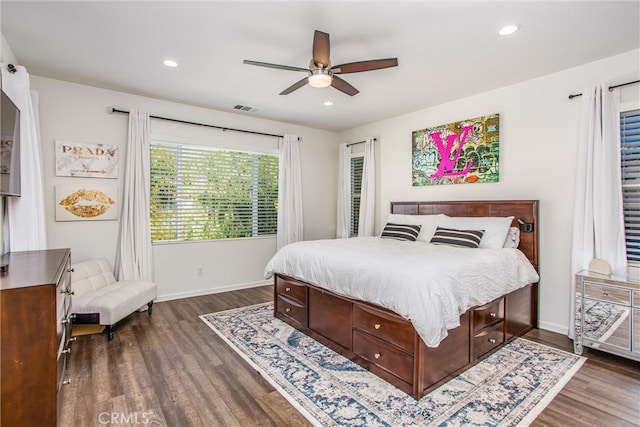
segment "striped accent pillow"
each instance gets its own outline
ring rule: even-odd
[[[484,233],[484,230],[459,230],[440,227],[437,227],[436,231],[429,243],[436,244],[448,245],[452,246],[471,248],[478,248]]]
[[[421,225],[407,224],[403,224],[387,223],[384,228],[381,234],[380,238],[390,238],[400,240],[412,241],[416,241],[421,229]]]

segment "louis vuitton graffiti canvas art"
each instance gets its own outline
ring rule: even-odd
[[[499,113],[419,130],[412,132],[412,186],[420,186],[450,184],[499,182]]]

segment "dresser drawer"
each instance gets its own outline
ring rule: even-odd
[[[473,340],[473,357],[476,359],[498,346],[504,342],[504,322],[500,322],[495,325],[488,327],[474,335]]]
[[[297,322],[306,327],[307,325],[307,315],[306,305],[301,304],[299,301],[289,299],[279,294],[277,296],[277,302],[276,306],[277,312],[290,318]]]
[[[287,280],[277,276],[276,281],[276,292],[279,294],[285,295],[289,298],[297,301],[304,305],[308,304],[307,303],[307,286],[298,284],[292,281]]]
[[[585,282],[584,287],[585,298],[597,299],[602,301],[613,302],[619,304],[631,305],[631,301],[630,290],[621,289],[613,287],[599,285],[591,283]]]
[[[383,341],[364,333],[354,330],[353,333],[353,352],[368,361],[380,367],[408,383],[413,383],[413,356],[400,350],[395,347],[388,344]]]
[[[473,311],[474,332],[477,332],[493,322],[504,320],[504,297],[497,300],[476,308]]]
[[[633,306],[637,308],[640,308],[640,291],[633,291]]]

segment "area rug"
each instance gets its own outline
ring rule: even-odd
[[[319,426],[491,426],[529,425],[577,371],[586,359],[579,356],[519,338],[514,340],[486,359],[417,401],[410,396],[384,381],[347,359],[274,317],[272,302],[199,316],[202,320],[265,378],[313,424]]]

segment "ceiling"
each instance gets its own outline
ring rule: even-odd
[[[186,1],[69,1],[1,1],[1,31],[21,64],[32,74],[231,112],[237,104],[255,109],[241,114],[335,131],[343,130],[545,75],[640,47],[640,1],[542,1],[464,2],[460,1],[360,2],[260,1],[256,2]],[[307,68],[310,59],[313,35],[315,29],[330,33],[332,64],[391,57],[398,57],[399,67],[341,76],[361,92],[352,98],[332,88],[313,88],[308,85],[286,96],[278,93],[304,77],[304,73],[245,65],[243,59]],[[510,36],[498,37],[497,30],[508,22],[520,25],[522,30]],[[161,64],[166,57],[179,61],[179,67],[171,69]],[[330,108],[322,105],[327,99],[335,103]]]

